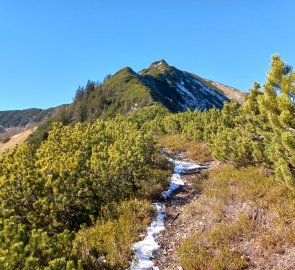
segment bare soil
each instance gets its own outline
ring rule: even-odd
[[[12,149],[18,145],[19,145],[25,141],[28,137],[35,129],[34,127],[33,129],[25,130],[21,132],[19,132],[11,136],[9,141],[5,143],[0,142],[0,153],[1,153],[9,149]]]

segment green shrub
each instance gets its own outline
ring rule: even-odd
[[[77,255],[86,265],[92,269],[128,269],[130,260],[131,260],[133,243],[137,241],[139,233],[143,232],[147,225],[151,220],[154,210],[148,201],[132,200],[123,203],[112,210],[116,213],[117,218],[111,218],[104,221],[98,220],[95,225],[88,228],[81,229],[77,234],[74,243],[75,250]]]

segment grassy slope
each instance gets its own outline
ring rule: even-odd
[[[115,74],[104,83],[103,87],[109,91],[115,91],[112,93],[110,93],[110,101],[119,100],[120,106],[115,108],[113,103],[111,103],[106,114],[112,116],[118,113],[128,113],[129,110],[133,108],[142,108],[155,103],[152,98],[150,94],[150,89],[140,81],[135,72],[131,68],[127,67],[122,69]]]
[[[212,163],[212,168],[194,177],[191,181],[194,188],[190,198],[178,211],[182,213],[174,224],[173,231],[178,236],[170,241],[177,242],[177,248],[174,255],[179,264],[186,270],[207,269],[295,269],[295,191],[288,188],[284,184],[275,180],[268,170],[260,167],[249,167],[237,169],[231,165]],[[177,152],[186,150],[189,158],[200,162],[205,161],[211,156],[206,146],[183,140],[178,136],[167,136],[158,138],[158,142],[168,150]]]
[[[185,152],[186,152],[188,158],[198,163],[205,164],[213,160],[211,153],[204,143],[198,143],[183,138],[179,135],[165,135],[158,138],[157,139],[158,143],[160,146],[164,146],[166,151],[169,153],[179,154]]]
[[[0,153],[1,153],[8,149],[12,149],[18,145],[24,142],[28,137],[35,129],[29,129],[31,130],[26,130],[16,135],[12,136],[8,142],[4,143],[0,142]]]
[[[191,228],[190,235],[183,240],[178,251],[181,264],[186,270],[195,269],[294,269],[295,265],[295,191],[289,189],[282,183],[277,182],[265,169],[257,167],[250,167],[237,169],[230,165],[223,165],[211,170],[206,176],[202,176],[205,181],[201,181],[202,193],[184,208],[184,215],[194,224],[198,224],[202,219],[202,228]],[[196,181],[197,185],[200,185],[200,181]]]

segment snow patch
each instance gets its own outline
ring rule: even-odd
[[[133,247],[135,255],[135,259],[131,265],[131,270],[137,270],[152,269],[154,265],[153,261],[151,260],[153,257],[153,253],[159,249],[160,247],[156,241],[155,237],[161,231],[165,229],[164,223],[165,215],[164,207],[162,203],[155,203],[156,209],[156,217],[151,224],[146,230],[147,231],[147,235],[142,241],[135,243]]]
[[[206,166],[202,166],[197,164],[187,162],[179,161],[175,161],[170,159],[170,161],[174,163],[174,173],[171,178],[169,190],[163,192],[162,194],[165,199],[169,198],[174,191],[184,184],[183,180],[182,180],[180,175],[183,171],[187,170],[191,170],[199,168],[203,168]]]
[[[209,167],[193,163],[181,161],[174,161],[175,168],[174,171],[175,173],[180,174],[184,171],[187,170],[191,170],[199,168],[207,168]]]
[[[181,79],[180,83],[176,83],[176,87],[178,91],[181,95],[185,102],[182,105],[183,109],[195,109],[202,110],[209,106],[210,108],[212,105],[210,101],[209,103],[209,100],[202,98],[199,97],[197,92],[200,92],[206,96],[206,97],[213,96],[220,102],[218,103],[223,103],[226,99],[224,96],[217,92],[211,89],[201,82],[195,79],[191,80],[185,79],[185,81],[191,85],[193,89],[193,91],[188,89],[185,87],[185,83]],[[198,85],[198,87],[195,86]]]
[[[185,184],[184,183],[182,179],[181,179],[179,174],[173,174],[171,178],[170,185],[170,186],[168,190],[163,192],[162,195],[165,199],[166,199],[171,196],[172,193],[181,186]]]

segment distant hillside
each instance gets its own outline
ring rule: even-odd
[[[191,73],[179,70],[176,68],[168,65],[165,60],[161,60],[153,63],[150,67],[139,72],[141,81],[147,85],[150,89],[150,92],[153,98],[173,112],[184,111],[188,109],[195,109],[202,110],[209,109],[213,107],[222,108],[224,102],[229,102],[230,98],[209,82],[206,82],[201,78]]]
[[[0,132],[2,128],[2,132],[3,131],[8,128],[22,128],[26,127],[29,123],[39,123],[43,121],[51,115],[54,109],[52,108],[46,110],[31,108],[33,109],[20,110],[0,111]]]

